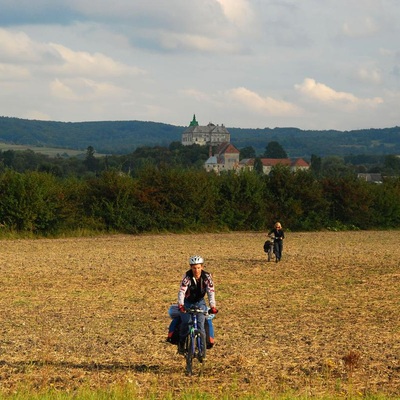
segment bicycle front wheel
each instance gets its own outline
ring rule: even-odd
[[[201,364],[205,360],[206,354],[206,338],[205,334],[200,331],[198,331],[196,335],[197,359],[198,357],[198,359]]]
[[[189,334],[186,339],[186,350],[187,348],[186,355],[186,371],[187,375],[192,375],[193,371],[193,361],[195,348],[194,337],[190,334]]]

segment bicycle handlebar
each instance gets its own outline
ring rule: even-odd
[[[206,311],[200,308],[192,307],[188,308],[185,308],[185,312],[192,314],[201,314],[208,315],[208,311],[206,309]]]

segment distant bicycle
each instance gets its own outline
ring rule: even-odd
[[[274,240],[275,240],[274,236],[269,236],[268,235],[269,239],[265,241],[264,246],[264,252],[267,253],[267,261],[270,262],[271,260],[275,255]]]
[[[193,307],[185,310],[187,313],[191,314],[191,319],[189,323],[189,332],[185,340],[184,354],[186,361],[186,374],[190,376],[193,374],[193,360],[197,359],[199,363],[203,364],[205,360],[206,354],[206,337],[204,333],[202,333],[198,325],[198,314],[208,315],[208,312],[202,309]]]

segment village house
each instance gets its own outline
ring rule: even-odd
[[[219,173],[222,171],[226,171],[233,170],[238,171],[246,169],[250,171],[254,169],[254,164],[255,160],[254,158],[239,160],[240,151],[233,145],[229,143],[222,143],[217,149],[215,155],[209,157],[205,164],[205,169],[208,171],[212,171]],[[292,160],[288,158],[282,159],[260,158],[263,168],[263,173],[268,174],[271,172],[272,168],[278,165],[288,166],[292,171],[303,170],[307,170],[311,167],[304,159],[300,158]]]
[[[210,155],[204,166],[207,171],[213,171],[219,173],[222,171],[237,170],[239,166],[239,158],[240,152],[233,144],[226,142],[219,145],[216,151],[215,155]]]
[[[264,174],[269,174],[274,166],[280,165],[290,167],[291,171],[304,170],[308,170],[310,166],[304,159],[300,158],[292,160],[288,158],[282,159],[264,158],[260,158]],[[254,166],[255,158],[247,158],[249,159],[244,159],[240,161],[239,165],[239,169],[244,169],[253,170]]]
[[[360,179],[364,180],[367,182],[379,184],[383,183],[383,178],[381,174],[379,173],[358,173],[357,177]]]

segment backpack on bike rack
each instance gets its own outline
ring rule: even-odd
[[[207,349],[211,349],[214,345],[214,329],[212,321],[213,317],[213,314],[211,319],[210,316],[206,316],[205,321],[206,342],[206,347]]]
[[[170,323],[168,331],[167,342],[171,343],[172,344],[178,344],[179,340],[179,333],[181,320],[180,317],[175,317],[177,318],[172,319],[171,323]]]
[[[271,240],[266,240],[263,246],[263,249],[265,253],[269,253],[268,252],[273,243]]]

